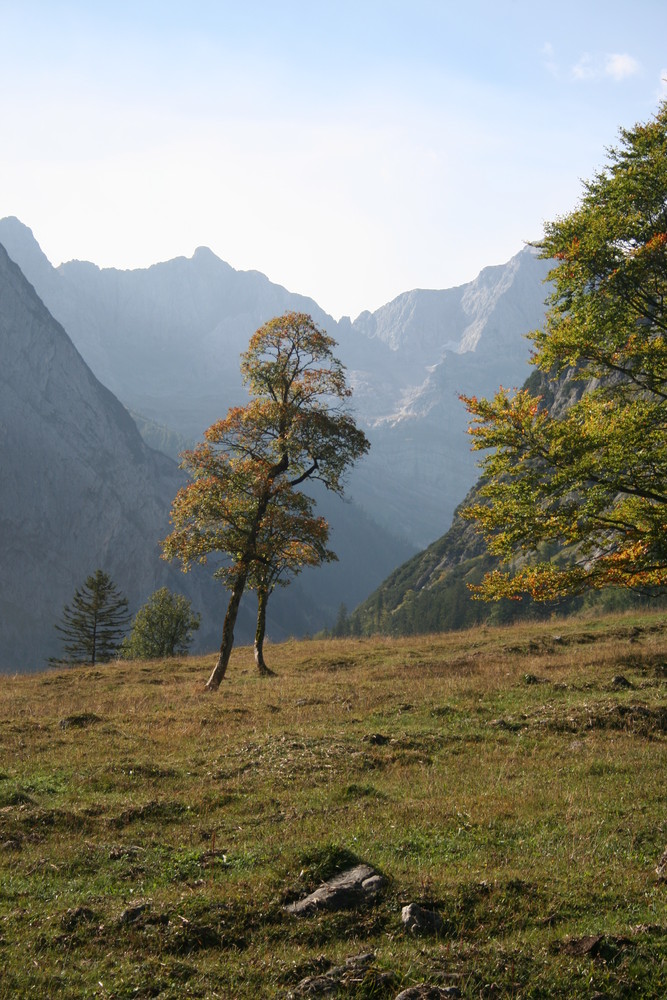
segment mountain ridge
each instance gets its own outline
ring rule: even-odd
[[[238,372],[238,359],[253,332],[269,318],[287,310],[306,311],[338,341],[338,353],[347,368],[355,416],[371,440],[371,452],[350,475],[350,496],[380,525],[418,549],[439,535],[476,477],[475,462],[470,456],[459,392],[484,395],[499,383],[519,384],[526,378],[529,349],[523,335],[540,325],[544,315],[546,265],[525,248],[505,265],[485,267],[473,281],[452,289],[410,290],[374,312],[335,321],[310,298],[292,293],[257,272],[237,272],[207,248],[198,248],[191,258],[180,257],[135,271],[121,271],[71,262],[52,268],[32,246],[34,234],[16,220],[0,220],[0,241],[9,236],[9,254],[27,269],[29,278],[97,375],[131,410],[194,441],[232,405],[242,405],[247,398]]]
[[[97,568],[105,569],[128,599],[133,614],[160,585],[185,594],[202,614],[202,627],[196,638],[196,649],[215,649],[219,643],[225,592],[208,567],[196,567],[186,575],[160,559],[160,540],[168,533],[170,501],[186,479],[173,460],[146,445],[128,411],[92,372],[62,326],[52,316],[18,266],[0,244],[0,347],[4,364],[0,370],[0,538],[0,671],[42,669],[48,657],[60,654],[60,643],[54,628],[76,587]],[[334,522],[333,541],[349,570],[350,579],[341,579],[340,565],[325,566],[273,596],[269,606],[268,633],[274,639],[321,629],[334,614],[344,594],[356,604],[394,565],[385,551],[410,551],[365,518],[363,512],[345,509],[348,536],[337,540],[335,522],[343,503],[329,498],[321,504]],[[250,594],[239,617],[238,640],[247,642],[254,633],[255,612]]]

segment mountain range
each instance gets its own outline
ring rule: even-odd
[[[477,474],[466,436],[466,415],[457,393],[489,394],[500,384],[517,385],[526,377],[529,350],[525,335],[543,321],[546,265],[526,248],[505,265],[487,268],[471,283],[454,289],[409,291],[375,312],[335,322],[310,299],[289,292],[257,272],[237,272],[207,249],[142,270],[118,271],[75,260],[53,268],[27,226],[12,218],[0,220],[0,242],[8,249],[0,273],[0,324],[3,354],[0,442],[5,479],[0,489],[0,539],[7,554],[0,569],[1,668],[22,669],[54,653],[53,625],[73,589],[99,565],[110,573],[136,606],[163,582],[192,596],[207,623],[197,639],[201,649],[215,645],[224,595],[204,568],[185,577],[158,560],[158,541],[166,532],[169,504],[182,479],[173,456],[229,408],[247,399],[239,374],[239,356],[255,329],[274,315],[289,310],[306,311],[338,341],[338,353],[348,370],[355,416],[372,441],[371,453],[350,476],[350,502],[318,496],[318,507],[332,522],[332,543],[341,561],[308,573],[271,599],[269,633],[274,639],[316,630],[331,623],[339,603],[353,608],[414,551],[442,533]],[[251,635],[253,612],[248,601],[237,631],[242,640]],[[148,446],[148,442],[171,454],[172,459]]]
[[[50,656],[58,657],[62,647],[54,627],[77,587],[99,567],[109,573],[135,612],[160,585],[185,594],[202,614],[202,627],[197,636],[197,648],[210,650],[218,645],[226,596],[207,568],[197,566],[187,575],[160,560],[159,540],[168,533],[170,501],[186,479],[174,460],[146,445],[126,408],[93,374],[60,324],[50,314],[20,270],[0,244],[0,461],[0,670],[23,672],[43,668]],[[337,502],[337,512],[345,511],[346,530],[337,545],[341,561],[304,574],[290,589],[277,591],[269,604],[268,632],[275,640],[321,628],[334,614],[343,592],[355,604],[391,570],[398,551],[404,558],[409,551],[358,510]],[[254,632],[254,606],[249,594],[240,613],[236,636],[248,642]]]
[[[371,453],[351,473],[349,494],[376,522],[417,550],[443,533],[457,505],[478,476],[466,433],[466,414],[458,393],[490,394],[499,384],[520,385],[529,373],[527,333],[542,325],[548,266],[527,247],[504,265],[485,268],[474,281],[452,289],[408,291],[376,311],[336,322],[307,297],[293,294],[256,271],[236,271],[206,248],[198,248],[191,258],[181,257],[138,270],[101,269],[89,262],[73,261],[52,267],[29,229],[15,218],[0,220],[0,240],[101,382],[133,412],[144,418],[143,430],[152,442],[150,427],[156,424],[191,442],[200,439],[206,427],[247,398],[239,373],[239,358],[254,330],[275,315],[291,310],[307,312],[338,341],[338,354],[348,370],[354,414],[372,442]]]

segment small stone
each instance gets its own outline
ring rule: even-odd
[[[71,931],[75,929],[80,924],[92,922],[97,918],[93,910],[84,906],[77,907],[68,909],[61,919],[61,924],[64,930]]]
[[[146,903],[140,903],[133,906],[126,908],[120,916],[119,920],[119,924],[124,925],[135,923],[146,911],[150,909],[150,904]]]
[[[68,716],[60,720],[59,725],[61,729],[76,728],[85,728],[102,721],[102,719],[94,713],[90,712],[85,712]]]
[[[317,976],[307,977],[303,980],[292,990],[287,995],[287,1000],[297,1000],[297,998],[316,997],[330,997],[337,996],[340,990],[340,986],[339,982],[325,975],[321,976]]]
[[[443,928],[443,923],[442,919],[438,913],[434,911],[428,910],[415,903],[411,903],[403,907],[401,913],[401,920],[406,931],[413,934],[437,934],[441,932]]]
[[[374,951],[353,956],[348,957],[345,961],[345,965],[349,967],[360,968],[366,967],[372,964],[376,957]]]
[[[349,989],[354,987],[372,973],[373,988],[385,988],[395,981],[394,973],[373,972],[373,965],[376,955],[372,952],[348,957],[343,965],[330,968],[322,974],[311,975],[300,981],[293,989],[288,992],[286,1000],[297,1000],[297,998],[318,997],[333,997],[347,994]],[[320,962],[327,962],[322,955]]]
[[[360,864],[339,874],[321,885],[313,892],[304,898],[287,906],[287,911],[297,916],[307,916],[322,910],[333,911],[350,908],[373,898],[379,890],[384,880],[368,865]],[[369,883],[368,889],[364,884]]]

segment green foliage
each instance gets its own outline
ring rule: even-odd
[[[118,649],[130,619],[127,599],[121,595],[107,574],[99,568],[93,575],[88,577],[82,587],[76,590],[71,604],[64,607],[61,623],[54,627],[63,637],[66,660],[73,663],[107,662]]]
[[[645,606],[665,606],[667,595],[644,594],[624,588],[609,588],[589,591],[585,594],[561,596],[549,601],[535,601],[528,593],[519,600],[504,597],[492,602],[478,601],[471,589],[480,585],[484,577],[499,566],[501,559],[488,553],[484,540],[471,523],[462,518],[461,511],[476,501],[481,482],[475,487],[455,514],[453,522],[447,533],[392,572],[380,587],[342,621],[337,619],[329,634],[354,636],[385,635],[392,636],[413,635],[475,627],[481,624],[508,624],[521,621],[547,620],[554,616],[562,617],[581,610],[620,611]],[[556,545],[541,547],[543,558],[563,558]],[[528,382],[534,392],[544,384],[544,377],[537,371]],[[548,395],[550,382],[540,392]]]
[[[664,299],[667,289],[667,101],[652,121],[621,132],[621,146],[610,151],[608,167],[586,185],[580,206],[569,215],[547,225],[540,255],[557,263],[550,274],[554,287],[545,329],[534,334],[534,365],[559,383],[561,391],[570,385],[573,402],[560,408],[526,388],[513,395],[502,388],[493,400],[465,397],[473,422],[474,449],[492,450],[482,463],[485,476],[479,499],[466,512],[483,530],[491,552],[509,560],[521,553],[532,558],[514,565],[514,571],[489,573],[479,591],[484,598],[513,597],[529,592],[537,601],[606,586],[661,588],[667,583],[667,357]],[[576,559],[560,563],[540,558],[540,545],[554,542],[576,555]]]
[[[136,615],[130,636],[122,643],[121,652],[124,657],[130,659],[152,659],[170,657],[186,653],[192,641],[192,633],[200,627],[201,616],[192,610],[190,601],[182,595],[172,593],[164,586],[154,593]]]

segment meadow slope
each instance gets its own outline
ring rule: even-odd
[[[4,679],[0,693],[0,997],[282,998],[320,995],[387,1000],[422,982],[440,988],[430,996],[657,998],[667,993],[667,879],[657,871],[666,843],[667,624],[664,614],[564,620],[412,638],[288,642],[267,648],[277,678],[257,678],[249,649],[236,649],[219,694],[203,692],[212,657],[107,665]],[[284,907],[356,861],[370,864],[387,879],[381,896],[364,906],[297,919]],[[412,901],[440,913],[440,934],[417,937],[402,930],[401,908]],[[363,952],[373,955],[335,978],[329,970]]]

